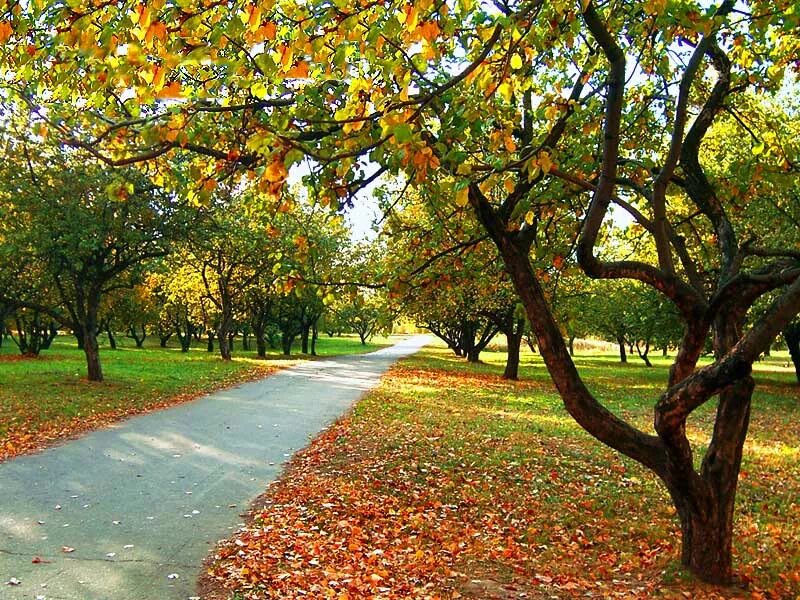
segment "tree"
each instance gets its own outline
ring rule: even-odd
[[[127,337],[133,340],[137,348],[142,348],[147,336],[155,330],[159,317],[160,308],[150,286],[150,278],[145,277],[143,283],[137,284],[132,289],[121,290],[114,296],[112,309],[114,317],[113,322],[121,327]]]
[[[539,350],[571,416],[597,439],[650,468],[666,485],[682,524],[684,564],[704,580],[730,581],[733,507],[753,388],[751,363],[800,310],[800,253],[779,236],[748,239],[748,210],[735,217],[736,207],[770,202],[737,177],[727,182],[715,177],[716,148],[708,144],[732,112],[738,127],[723,136],[733,143],[753,140],[747,161],[795,178],[797,136],[781,139],[780,129],[753,127],[751,88],[770,94],[782,83],[800,32],[797,12],[770,0],[746,4],[627,0],[613,5],[589,2],[411,3],[399,9],[379,3],[346,7],[320,2],[274,6],[250,5],[240,14],[219,3],[194,9],[179,3],[124,12],[107,3],[85,12],[32,2],[26,11],[9,12],[6,85],[35,110],[44,101],[49,109],[36,115],[68,143],[110,164],[161,159],[175,152],[189,152],[201,178],[241,166],[252,170],[265,192],[278,192],[290,166],[304,155],[314,157],[326,203],[347,204],[349,195],[383,172],[448,192],[458,206],[469,207],[497,247],[537,337]],[[588,278],[634,279],[657,290],[675,306],[686,329],[666,387],[655,405],[655,435],[640,431],[608,411],[583,384],[547,300],[540,270],[532,263],[548,254],[557,267],[571,250]],[[602,232],[612,204],[627,212],[656,250],[651,259],[606,260]],[[690,413],[715,397],[719,403],[712,440],[698,470],[684,427]],[[560,228],[556,248],[540,243],[548,222],[561,215],[576,222],[577,240]],[[741,326],[753,301],[772,290],[783,290],[749,330]],[[778,206],[768,214],[774,231],[792,231],[783,212],[786,185],[775,185]],[[714,363],[697,369],[697,360],[709,340],[714,348]],[[111,77],[107,58],[117,44],[126,44],[126,53],[115,53]],[[105,109],[75,111],[76,100]],[[179,96],[185,101],[178,109],[162,98]],[[173,33],[164,23],[182,23]]]
[[[97,340],[101,303],[104,297],[115,290],[133,286],[139,279],[144,261],[167,254],[170,241],[182,231],[185,221],[179,206],[170,195],[132,171],[111,171],[92,163],[81,165],[67,157],[63,160],[45,155],[35,157],[24,143],[7,140],[7,152],[27,156],[27,168],[7,161],[0,175],[0,201],[8,204],[13,215],[13,228],[4,239],[45,276],[58,300],[48,305],[22,298],[11,298],[19,307],[32,309],[48,315],[79,334],[83,342],[89,381],[103,381]]]
[[[234,332],[236,317],[245,310],[245,300],[248,290],[258,279],[262,270],[273,267],[267,261],[265,223],[262,215],[246,208],[241,199],[232,197],[236,190],[225,188],[219,203],[209,216],[207,224],[193,231],[183,261],[194,269],[202,282],[205,297],[214,307],[216,314],[216,335],[220,354],[223,360],[231,360],[230,341]]]
[[[356,290],[349,294],[345,294],[340,303],[334,304],[331,308],[344,326],[358,335],[362,345],[366,344],[376,333],[390,324],[391,320],[385,299],[378,292],[371,290],[365,292]]]

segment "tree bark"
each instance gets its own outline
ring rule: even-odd
[[[42,349],[46,350],[50,348],[52,344],[58,333],[57,327],[55,323],[51,321],[48,327],[48,331],[46,336],[42,344]],[[0,338],[2,338],[1,334]]]
[[[653,366],[648,356],[650,347],[649,341],[645,342],[644,350],[642,350],[638,341],[634,344],[638,354],[648,368]]]
[[[575,353],[574,352],[574,345],[575,337],[574,335],[570,335],[568,341],[568,348],[570,356],[574,357]]]
[[[317,356],[316,349],[316,343],[318,339],[319,335],[318,329],[317,322],[312,323],[311,340],[311,356]]]
[[[627,356],[625,346],[625,341],[624,337],[618,336],[617,338],[617,342],[619,346],[619,354],[621,363],[627,363]]]
[[[208,353],[212,353],[215,351],[214,336],[213,332],[208,330],[207,335],[207,351]]]
[[[116,340],[114,335],[109,325],[105,325],[107,326],[105,328],[108,339],[110,347],[112,350],[116,350],[117,348]]]
[[[84,351],[87,363],[87,372],[89,381],[99,382],[103,381],[103,374],[99,356],[99,348],[95,334],[87,334],[84,340]]]
[[[800,384],[800,322],[796,322],[791,324],[784,329],[783,334],[785,340],[787,344],[791,359],[794,365],[798,384]]]
[[[182,353],[188,353],[190,348],[191,340],[191,332],[189,328],[188,322],[185,322],[186,330],[185,334],[181,330],[179,322],[176,325],[176,333],[179,339],[180,344]]]
[[[255,327],[254,330],[254,335],[256,343],[257,355],[260,358],[266,358],[267,348],[267,344],[265,335],[265,331],[264,327]]]
[[[87,319],[82,328],[83,334],[83,348],[87,364],[87,375],[89,381],[99,382],[103,381],[103,375],[99,353],[99,347],[97,339],[97,323],[95,318],[87,315]]]
[[[518,376],[520,360],[520,351],[524,327],[524,320],[518,320],[516,324],[516,328],[511,328],[505,332],[507,343],[507,359],[505,369],[503,375],[503,379],[518,381]]]
[[[221,358],[225,361],[229,361],[232,359],[231,355],[230,330],[232,323],[230,318],[224,315],[223,315],[220,320],[217,331],[217,339]]]
[[[309,342],[310,326],[306,325],[303,325],[301,333],[301,351],[304,355],[309,353]]]

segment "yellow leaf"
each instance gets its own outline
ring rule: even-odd
[[[522,68],[523,67],[523,63],[521,58],[518,54],[514,54],[511,58],[510,60],[510,64],[511,68],[517,70]]]
[[[460,207],[465,207],[469,202],[469,188],[465,187],[457,192],[455,200],[456,205]]]
[[[510,177],[504,181],[504,187],[506,191],[506,192],[510,194],[514,192],[516,186],[515,185],[514,178]]]
[[[510,102],[513,91],[511,87],[507,82],[504,82],[498,86],[497,91],[507,102]]]
[[[535,217],[534,211],[530,210],[526,212],[525,217],[525,221],[529,226],[533,225],[533,224]]]
[[[269,164],[265,169],[264,176],[268,181],[273,183],[283,181],[287,173],[283,161],[277,160]]]
[[[544,174],[549,173],[552,168],[556,166],[547,152],[542,152],[539,157],[538,164]]]

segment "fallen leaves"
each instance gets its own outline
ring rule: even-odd
[[[625,598],[678,597],[687,590],[692,598],[738,598],[742,589],[725,590],[673,579],[679,552],[677,522],[665,493],[647,473],[594,442],[570,421],[544,378],[511,384],[484,367],[432,368],[429,357],[406,360],[390,372],[380,388],[357,405],[354,414],[326,430],[295,458],[281,480],[271,486],[244,528],[220,546],[207,576],[247,599],[294,598],[368,599],[421,598],[620,597]],[[791,590],[800,590],[796,555],[776,578],[752,573],[748,596],[770,598],[793,597]],[[770,561],[794,555],[785,544],[797,536],[776,524],[769,532],[783,550]],[[736,533],[748,547],[752,538]]]

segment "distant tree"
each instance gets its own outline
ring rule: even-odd
[[[371,337],[391,324],[391,313],[384,294],[378,290],[361,290],[355,289],[348,293],[341,293],[339,300],[329,307],[335,314],[339,323],[359,336],[362,345],[366,345]]]

